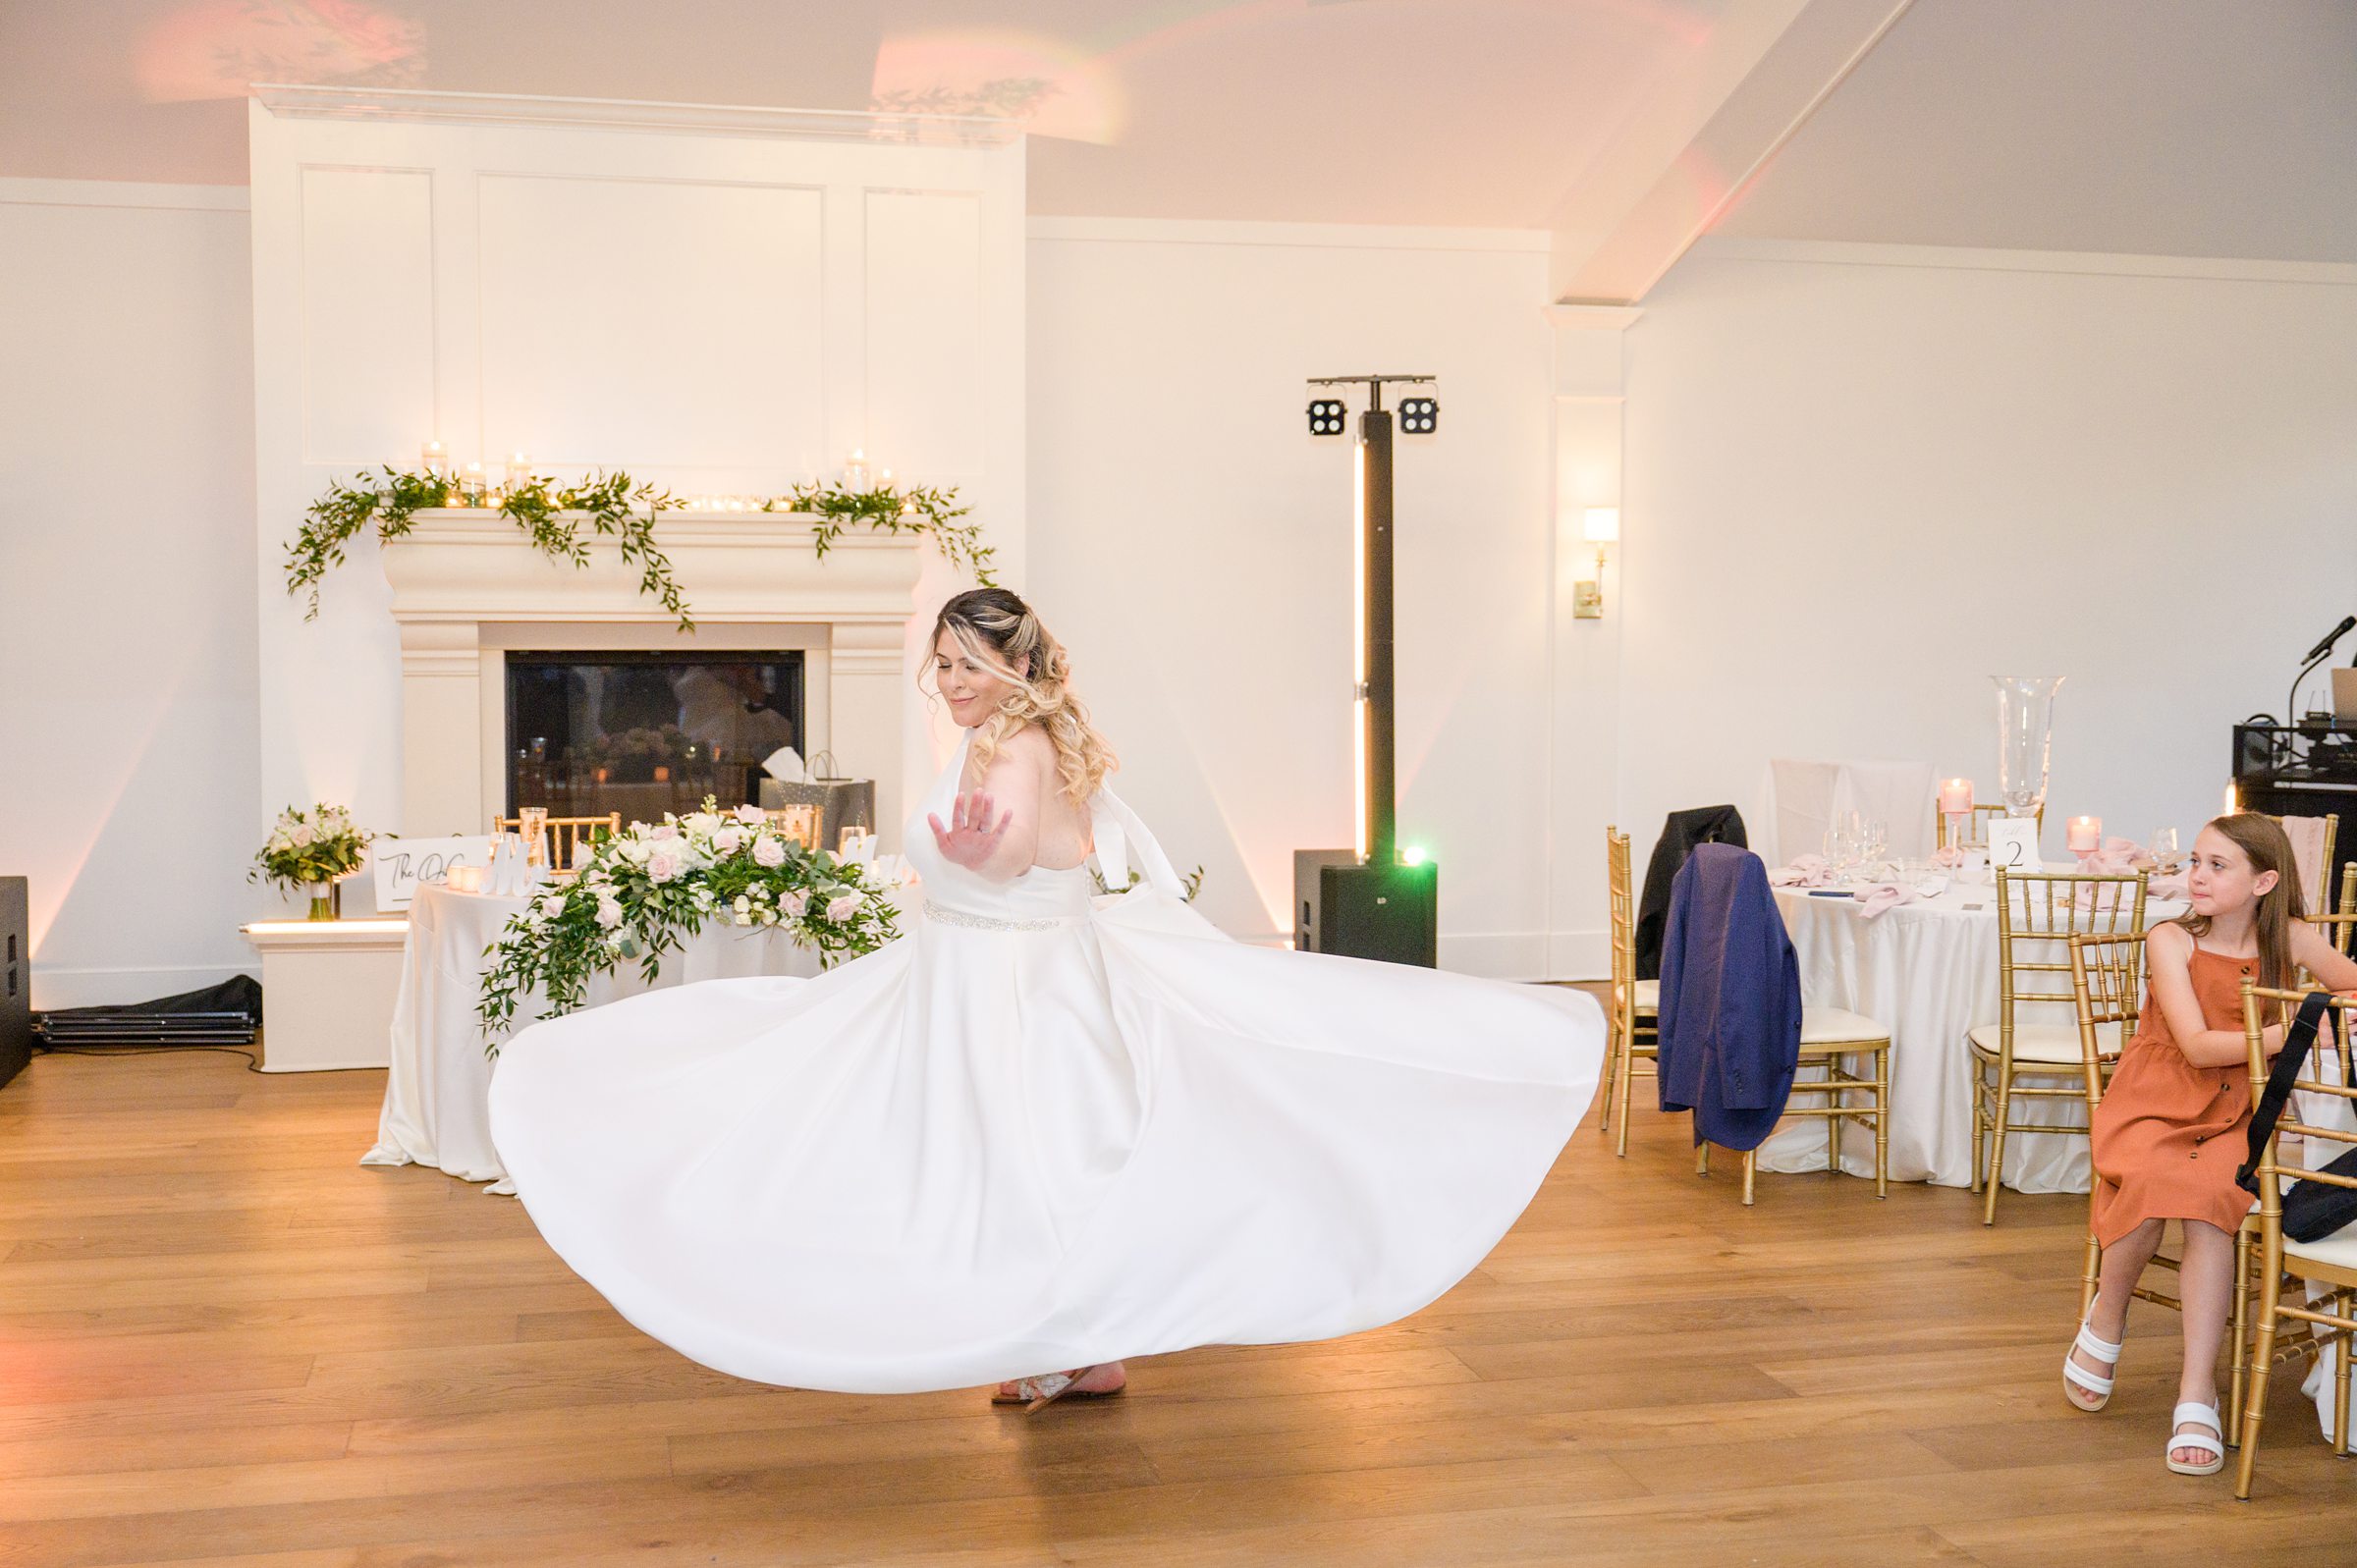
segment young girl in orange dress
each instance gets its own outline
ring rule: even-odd
[[[2217,1405],[2216,1365],[2231,1306],[2233,1237],[2254,1200],[2236,1183],[2252,1108],[2240,985],[2287,987],[2301,966],[2330,990],[2357,989],[2357,963],[2337,952],[2320,932],[2293,917],[2299,888],[2289,841],[2274,819],[2247,811],[2215,819],[2198,835],[2188,875],[2189,914],[2152,929],[2146,940],[2147,1001],[2093,1120],[2093,1228],[2102,1250],[2098,1294],[2063,1368],[2065,1395],[2079,1408],[2094,1412],[2109,1403],[2132,1292],[2172,1218],[2184,1232],[2180,1278],[2184,1355],[2165,1460],[2172,1473],[2210,1476],[2224,1464],[2223,1428]],[[2264,1033],[2270,1055],[2282,1046],[2279,1023]]]

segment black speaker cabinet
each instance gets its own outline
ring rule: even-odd
[[[29,1000],[30,965],[27,880],[22,877],[0,877],[0,1085],[4,1085],[28,1064],[31,1052],[31,1029]]]
[[[1348,850],[1296,850],[1294,855],[1295,949],[1437,968],[1437,865],[1360,865]]]

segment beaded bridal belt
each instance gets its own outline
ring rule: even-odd
[[[1060,929],[1076,923],[1086,917],[1080,914],[1031,919],[1004,919],[953,908],[928,899],[922,905],[927,920],[973,929],[1019,932],[1040,932]]]

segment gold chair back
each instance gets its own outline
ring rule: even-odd
[[[765,810],[764,815],[782,837],[793,838],[806,850],[816,851],[821,824],[820,806],[814,803],[789,805]]]
[[[1629,837],[1607,825],[1608,898],[1610,933],[1611,993],[1608,1004],[1608,1038],[1599,1131],[1613,1132],[1613,1111],[1619,1110],[1615,1152],[1625,1157],[1635,1061],[1658,1056],[1658,1034],[1653,1009],[1640,1011],[1634,950],[1635,900]]]
[[[2121,1046],[2137,1027],[2141,1015],[2145,934],[2138,932],[2101,935],[2078,934],[2069,941],[2069,966],[2081,1047],[2081,1065],[2090,1112],[2100,1103],[2117,1053],[2107,1054],[2102,1048],[2106,1025],[2112,1027]]]
[[[2022,1004],[2057,1003],[2076,1006],[2068,943],[2077,936],[2143,936],[2149,874],[2023,873],[1996,869],[2000,944],[2001,1022],[2007,1054]]]
[[[1990,820],[2006,815],[2005,806],[1976,804],[1969,814],[1953,816],[1939,814],[1937,818],[1937,843],[1941,848],[1985,848],[1987,844],[1987,830]],[[2043,805],[2035,815],[2039,826],[2043,827]]]
[[[2327,914],[2331,911],[2330,877],[2336,860],[2337,813],[2329,813],[2321,819],[2324,825],[2322,851],[2314,887],[2309,885],[2309,880],[2295,871],[2294,880],[2300,884],[2300,912],[2303,916]],[[2263,813],[2279,826],[2288,829],[2289,823],[2299,817]],[[2342,903],[2347,903],[2349,882],[2344,874]],[[2357,862],[2353,862],[2350,870],[2357,870]]]
[[[2283,1232],[2281,1206],[2284,1179],[2295,1178],[2342,1189],[2357,1189],[2357,1178],[2319,1168],[2357,1145],[2357,1086],[2351,1086],[2347,1043],[2357,1019],[2357,1000],[2335,997],[2327,1005],[2337,1016],[2339,1052],[2327,1052],[2324,1034],[2294,1082],[2296,1091],[2257,1159],[2260,1303],[2257,1334],[2249,1360],[2249,1391],[2241,1413],[2241,1452],[2235,1495],[2249,1497],[2278,1332],[2285,1320],[2310,1325],[2311,1338],[2286,1350],[2305,1355],[2332,1342],[2338,1345],[2334,1446],[2344,1456],[2348,1451],[2352,1344],[2357,1342],[2357,1266],[2338,1234],[2311,1245],[2290,1241]],[[2265,1091],[2273,1064],[2263,1031],[2288,1016],[2310,993],[2258,987],[2246,979],[2241,988],[2248,1067],[2254,1105]],[[2279,1144],[2284,1133],[2300,1136],[2308,1164],[2285,1163]],[[2287,1275],[2291,1280],[2324,1288],[2324,1299],[2312,1300],[2308,1291],[2289,1301],[2282,1287]],[[2330,1076],[2320,1062],[2339,1069]]]
[[[622,813],[615,811],[603,815],[563,817],[551,816],[544,820],[549,838],[542,846],[552,876],[569,876],[574,873],[577,859],[586,857],[582,845],[594,843],[600,830],[607,836],[619,835]],[[495,815],[492,831],[494,836],[522,830],[522,819]]]

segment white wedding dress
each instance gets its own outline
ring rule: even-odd
[[[963,741],[906,835],[927,913],[902,941],[816,977],[721,980],[643,995],[528,1027],[504,1047],[491,1084],[491,1132],[521,1198],[553,1249],[635,1325],[700,1363],[751,1380],[848,1392],[904,1392],[966,1386],[1200,1345],[1316,1340],[1385,1324],[1424,1307],[1475,1268],[1524,1209],[1592,1099],[1600,1073],[1602,1016],[1584,994],[1235,944],[1184,906],[1172,866],[1135,816],[1108,790],[1091,800],[1098,858],[1117,885],[1133,848],[1146,878],[1124,895],[1091,897],[1088,869],[1034,869],[995,884],[939,857],[924,816],[948,818],[967,747]]]

